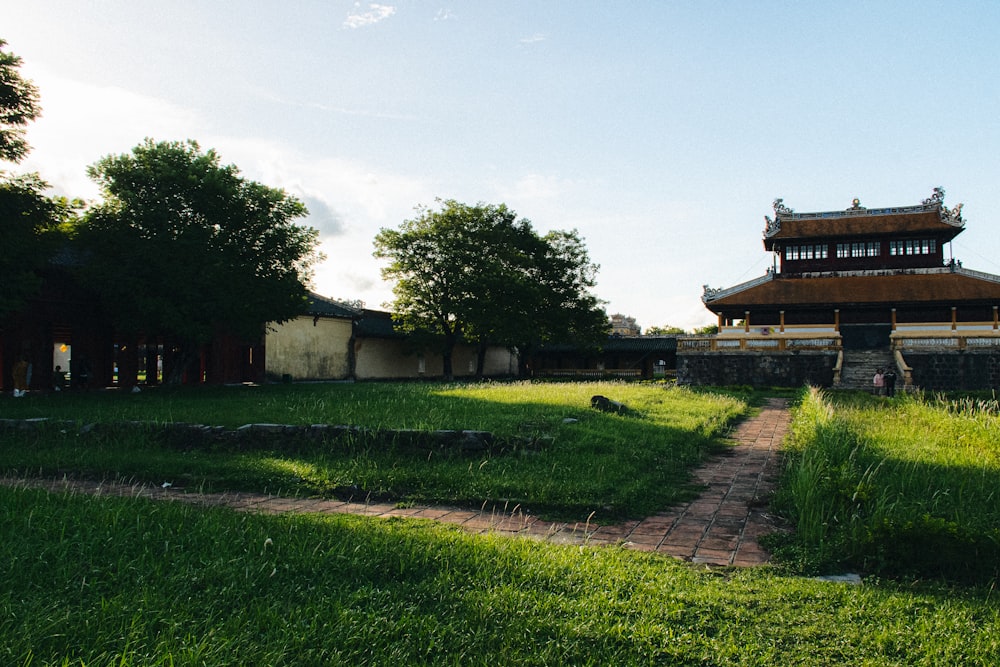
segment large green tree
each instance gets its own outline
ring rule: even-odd
[[[41,276],[59,245],[58,230],[72,212],[67,201],[46,196],[47,185],[37,174],[15,175],[0,170],[0,321],[13,312],[21,310],[38,289],[42,280]],[[19,162],[27,154],[29,147],[24,137],[26,125],[40,114],[38,90],[32,82],[22,77],[19,71],[22,62],[20,58],[4,49],[6,41],[0,38],[0,161]]]
[[[27,153],[29,148],[24,136],[26,125],[40,115],[39,96],[36,86],[29,80],[22,77],[19,71],[22,61],[18,56],[4,50],[7,45],[6,40],[0,39],[0,159],[18,163]]]
[[[535,232],[529,220],[519,218],[504,205],[468,205],[449,200],[439,201],[440,209],[419,208],[417,217],[405,221],[399,229],[381,229],[375,240],[375,257],[389,260],[382,277],[394,281],[394,315],[408,331],[434,332],[440,339],[446,380],[453,378],[452,355],[455,344],[462,339],[478,342],[480,353],[477,373],[482,374],[485,349],[490,345],[503,345],[523,350],[542,340],[594,339],[607,334],[607,319],[599,300],[589,292],[594,285],[597,267],[590,262],[585,246],[576,232],[553,232],[543,237]]]
[[[11,175],[0,172],[0,248],[4,249],[0,255],[0,322],[9,314],[22,310],[29,299],[34,296],[41,284],[43,274],[58,251],[63,248],[80,203],[46,196],[48,185],[35,174]]]
[[[223,166],[214,150],[203,152],[196,142],[155,142],[149,138],[129,153],[104,157],[88,169],[88,174],[102,189],[103,201],[87,212],[81,235],[87,254],[85,275],[102,296],[106,308],[120,331],[164,335],[180,343],[187,357],[193,356],[197,347],[221,332],[253,341],[261,335],[265,322],[289,320],[303,312],[312,265],[321,257],[317,254],[318,230],[295,223],[308,212],[300,201],[283,191],[243,178],[235,165]]]

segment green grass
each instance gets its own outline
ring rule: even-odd
[[[523,665],[994,665],[1000,657],[1000,611],[992,590],[870,581],[859,587],[781,576],[769,569],[713,570],[619,548],[578,548],[493,536],[474,536],[430,522],[337,516],[265,516],[144,500],[48,494],[35,490],[0,488],[0,663],[7,665],[354,665],[358,664]]]
[[[79,496],[0,486],[0,664],[28,666],[441,664],[445,665],[994,665],[1000,663],[1000,613],[994,580],[961,566],[956,572],[907,572],[892,565],[893,544],[920,547],[927,563],[952,564],[952,535],[985,536],[996,522],[996,411],[989,401],[888,400],[841,394],[835,404],[819,393],[798,403],[789,468],[779,498],[800,531],[780,548],[789,566],[742,570],[707,568],[623,548],[570,547],[493,535],[467,535],[456,528],[418,520],[306,515],[268,516],[143,499]],[[690,391],[649,384],[516,384],[502,385],[301,385],[0,399],[0,417],[48,417],[101,425],[89,433],[64,425],[0,434],[0,469],[9,474],[131,478],[158,483],[168,479],[206,488],[263,488],[298,494],[323,494],[350,480],[409,499],[501,501],[506,493],[556,514],[584,518],[595,509],[606,518],[654,512],[689,494],[687,471],[720,444],[719,436],[760,397],[749,391]],[[369,439],[248,451],[230,447],[192,448],[158,440],[155,430],[112,425],[134,420],[235,425],[254,422],[354,424],[382,428],[469,428],[544,439],[541,450],[474,455],[425,452]],[[791,576],[798,566],[864,566],[883,575],[853,586]],[[628,404],[631,417],[591,412],[588,397],[599,393]]]
[[[1000,574],[1000,412],[995,401],[908,395],[889,400],[862,394],[824,394],[813,389],[796,409],[789,448],[789,465],[777,501],[796,526],[796,533],[777,551],[787,556],[797,550],[797,557],[818,567],[848,567],[885,576],[923,577],[995,583]]]
[[[137,420],[162,423],[195,423],[233,427],[248,423],[339,424],[378,429],[465,429],[490,431],[500,437],[534,439],[537,448],[476,453],[415,449],[397,441],[361,436],[333,442],[250,450],[221,447],[184,447],[162,441],[155,432],[134,427],[100,428],[82,435],[79,428],[57,425],[33,434],[11,430],[0,435],[0,471],[8,475],[50,476],[67,474],[100,479],[122,479],[214,491],[233,489],[300,495],[335,496],[481,507],[486,503],[515,507],[546,518],[603,522],[643,517],[690,497],[697,491],[689,485],[689,470],[717,447],[731,422],[749,411],[748,401],[728,396],[703,394],[659,384],[608,383],[366,384],[288,385],[152,391],[136,394],[97,393],[52,395],[0,402],[3,417],[40,417],[110,425]],[[602,413],[589,408],[593,394],[602,394],[627,404],[632,412],[625,416]]]

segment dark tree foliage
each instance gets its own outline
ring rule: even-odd
[[[87,213],[81,234],[87,254],[85,277],[96,288],[120,331],[162,335],[182,343],[187,355],[219,333],[232,334],[249,341],[258,339],[266,322],[284,322],[304,312],[311,267],[317,259],[318,231],[294,223],[307,212],[303,204],[285,192],[241,177],[236,166],[221,166],[215,151],[202,152],[196,142],[155,142],[148,139],[128,153],[103,158],[87,170],[91,178],[101,186],[104,200]]]
[[[35,174],[12,176],[0,173],[0,249],[0,308],[0,321],[9,314],[20,311],[41,286],[43,273],[50,265],[55,255],[64,245],[79,203],[45,196],[48,185]]]
[[[504,345],[526,351],[530,346],[549,341],[595,342],[607,335],[608,321],[600,301],[589,292],[595,284],[597,267],[590,262],[584,243],[576,232],[553,232],[540,237],[527,219],[520,219],[504,205],[468,205],[451,200],[441,201],[441,210],[419,208],[417,217],[405,221],[398,230],[382,229],[375,239],[375,256],[390,261],[382,276],[394,282],[394,315],[408,331],[431,331],[440,337],[445,379],[453,378],[452,355],[455,344],[462,339],[477,342],[480,350],[478,372],[482,374],[484,355],[488,345]]]
[[[38,90],[32,82],[23,78],[19,71],[22,61],[18,56],[3,50],[7,44],[5,40],[0,39],[0,159],[17,163],[27,155],[29,147],[24,138],[25,126],[40,115],[39,97]]]

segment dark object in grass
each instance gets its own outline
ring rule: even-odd
[[[629,413],[629,409],[624,404],[601,395],[596,395],[591,397],[591,407],[601,411],[624,415]]]

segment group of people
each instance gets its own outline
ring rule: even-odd
[[[26,396],[31,385],[33,366],[26,356],[20,355],[12,368],[13,390],[13,397],[18,398]],[[58,364],[53,371],[51,390],[58,392],[67,389],[67,374]],[[86,381],[87,375],[82,373],[80,385]]]
[[[877,396],[885,396],[892,397],[895,393],[895,385],[897,378],[896,374],[892,369],[886,370],[878,368],[873,378],[873,393]]]

